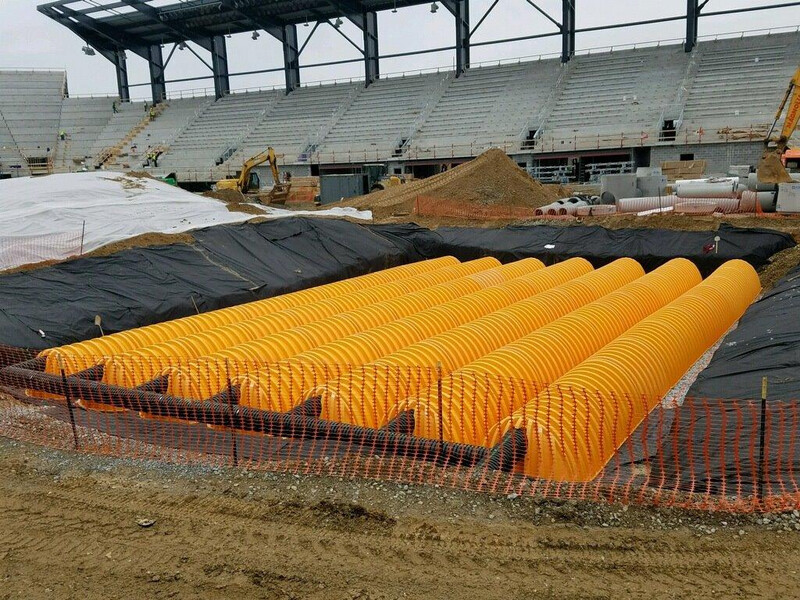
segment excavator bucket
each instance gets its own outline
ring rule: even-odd
[[[291,184],[282,183],[284,184],[275,184],[267,195],[270,205],[284,205],[289,195]]]
[[[781,158],[782,153],[780,148],[766,148],[757,167],[757,173],[758,181],[762,183],[790,183],[794,181],[789,175],[782,163]]]

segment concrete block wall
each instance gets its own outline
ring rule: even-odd
[[[740,165],[745,164],[756,165],[761,157],[763,146],[761,142],[740,142],[736,143],[727,143],[692,145],[660,146],[651,148],[650,166],[660,166],[661,162],[680,160],[682,154],[693,154],[693,160],[707,160],[706,175],[726,174],[730,165]]]

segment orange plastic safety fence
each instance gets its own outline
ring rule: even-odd
[[[598,409],[604,421],[627,426],[604,428],[613,439],[613,452],[590,478],[571,480],[527,473],[527,465],[551,455],[556,447],[570,445],[583,425],[585,416],[547,401],[542,395],[530,398],[526,390],[546,388],[546,382],[535,383],[497,375],[461,373],[470,383],[457,389],[481,392],[493,389],[507,389],[512,405],[538,404],[539,410],[550,410],[548,429],[533,440],[529,430],[509,430],[492,446],[460,444],[414,435],[413,410],[402,413],[379,430],[319,418],[319,405],[313,397],[291,412],[270,412],[237,405],[235,393],[198,402],[163,395],[156,384],[150,391],[109,386],[99,381],[98,371],[64,376],[45,373],[30,353],[10,356],[7,349],[0,358],[0,435],[55,447],[118,456],[215,465],[238,464],[253,468],[444,485],[471,490],[539,496],[556,499],[580,499],[734,511],[771,511],[800,509],[800,400],[765,403],[753,399],[733,400],[683,398],[665,403],[658,397],[636,396],[621,390],[617,395],[594,389],[571,389],[571,395]],[[366,367],[344,364],[326,366],[330,374],[345,373],[335,380],[340,389],[372,375],[399,382],[417,377],[437,382],[437,368],[388,365]],[[465,410],[461,423],[466,431],[476,428],[477,413],[466,410],[474,399],[466,394],[456,400]],[[29,385],[63,399],[35,398],[23,393]],[[88,406],[109,405],[120,409],[117,413],[79,407],[78,399],[89,400]],[[588,447],[588,458],[602,454],[605,443],[594,440]],[[352,407],[352,413],[368,413],[371,407]],[[640,421],[630,419],[635,412],[644,415]],[[251,376],[260,376],[263,370],[254,367]],[[375,398],[361,398],[360,403],[377,402]]]

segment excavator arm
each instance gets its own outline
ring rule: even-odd
[[[260,153],[250,158],[243,163],[243,167],[238,180],[238,187],[240,191],[245,192],[248,184],[251,171],[256,167],[269,160],[271,165],[275,155],[273,148],[269,147],[266,151]]]
[[[766,139],[764,143],[769,143],[773,132],[786,107],[786,115],[779,139],[777,141],[778,150],[782,153],[786,149],[788,142],[797,126],[800,121],[800,78],[800,66],[794,74],[786,91],[777,111],[773,122]]]
[[[764,141],[765,149],[757,169],[757,176],[759,181],[765,183],[789,183],[793,180],[782,164],[782,157],[786,151],[790,139],[800,120],[800,68],[798,68],[792,78],[775,115],[774,120]],[[774,148],[770,147],[773,132],[784,111],[786,108],[786,114],[781,132]]]

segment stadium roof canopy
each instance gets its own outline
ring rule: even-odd
[[[688,0],[685,14],[638,21],[624,22],[578,29],[575,23],[576,0],[561,0],[561,14],[550,14],[537,5],[538,0],[524,0],[549,21],[548,30],[533,32],[529,35],[478,42],[469,41],[500,0],[495,0],[474,24],[470,22],[470,0],[377,0],[57,0],[38,6],[38,10],[71,30],[86,42],[85,52],[93,48],[115,64],[120,96],[124,101],[130,98],[126,62],[126,49],[148,60],[154,103],[166,97],[165,69],[175,49],[191,41],[211,54],[210,64],[197,55],[211,69],[217,98],[230,92],[226,38],[237,33],[264,31],[282,42],[287,93],[300,86],[300,55],[318,26],[332,26],[362,53],[365,69],[365,84],[369,86],[379,75],[379,59],[450,50],[455,51],[457,76],[470,66],[470,46],[485,45],[556,36],[562,39],[561,60],[567,62],[575,52],[575,33],[683,20],[686,22],[685,50],[690,52],[697,42],[699,17],[713,16],[800,5],[800,1],[771,3],[766,5],[725,9],[721,6],[725,0],[714,0],[713,11],[705,9],[710,0]],[[430,3],[432,13],[441,5],[453,15],[455,23],[455,45],[380,56],[378,49],[377,12]],[[339,29],[344,17],[362,30],[363,38],[358,44]],[[297,24],[314,23],[314,28],[303,44],[298,44]],[[361,59],[316,63],[315,67],[351,62]],[[175,44],[165,62],[162,51],[166,44]]]

